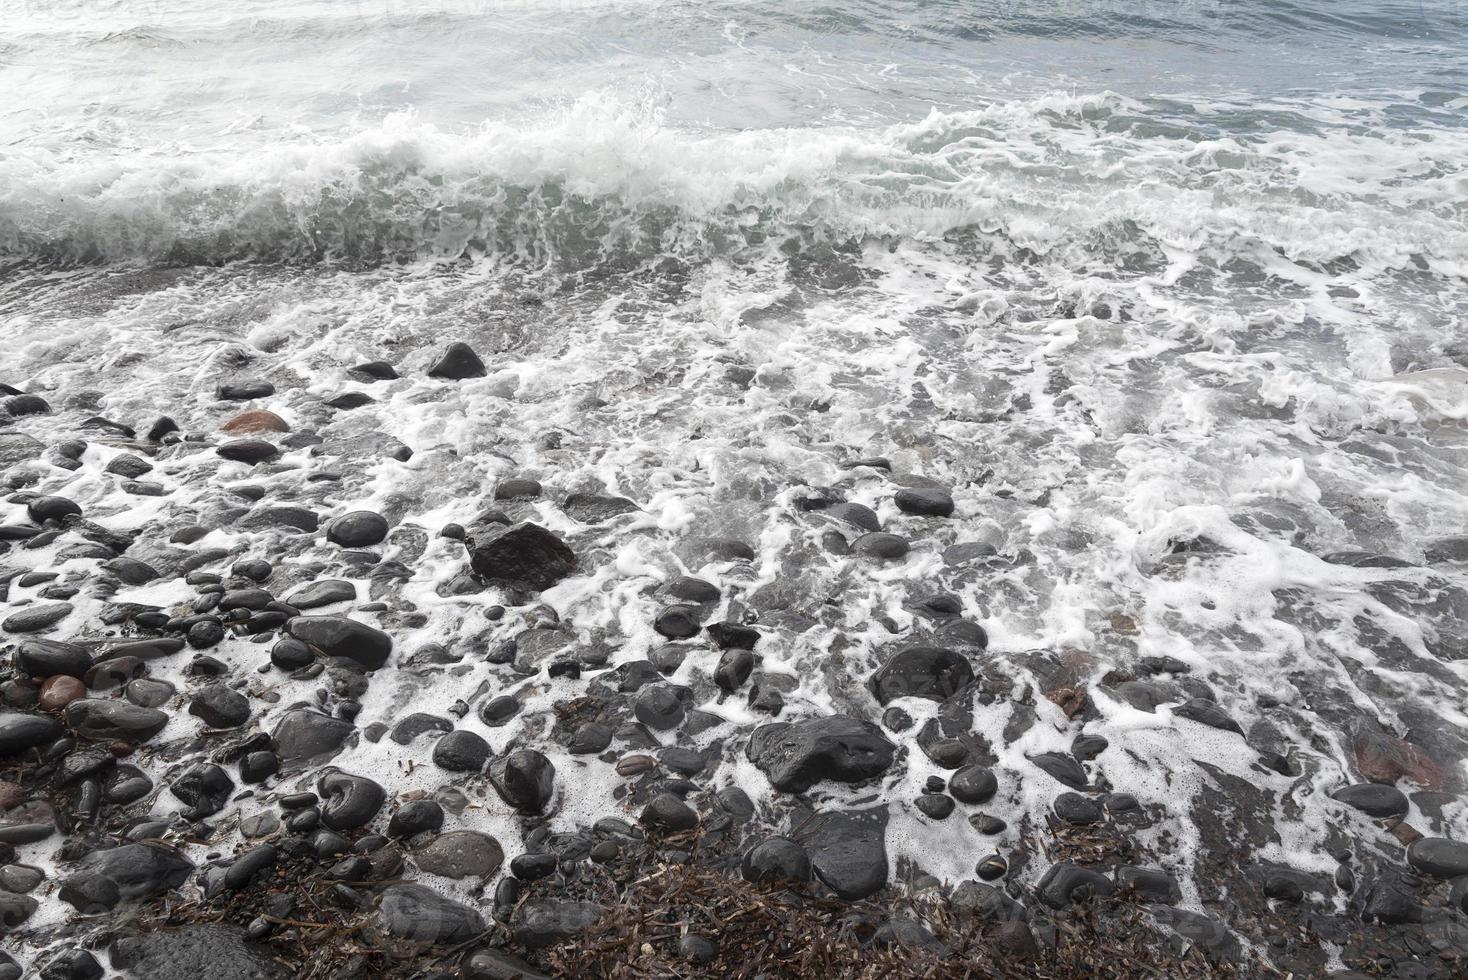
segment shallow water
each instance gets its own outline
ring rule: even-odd
[[[589,3],[442,2],[81,4],[29,0],[0,18],[0,336],[7,382],[52,399],[59,413],[14,426],[53,441],[95,413],[139,426],[166,412],[188,431],[211,431],[230,411],[212,398],[221,376],[270,377],[280,393],[261,405],[328,438],[377,429],[414,448],[412,460],[350,469],[326,485],[287,475],[278,484],[327,511],[372,507],[430,534],[402,592],[429,620],[396,636],[405,653],[431,641],[480,650],[496,594],[443,598],[436,591],[464,562],[436,528],[475,516],[497,477],[529,474],[562,494],[587,490],[631,497],[643,513],[597,530],[579,526],[549,500],[533,516],[576,540],[585,573],[544,594],[565,622],[625,663],[656,647],[654,586],[677,573],[703,575],[780,627],[764,668],[793,678],[785,716],[878,712],[861,683],[918,619],[912,600],[945,590],[991,635],[984,671],[1000,695],[974,718],[997,758],[1005,836],[979,840],[965,821],[928,822],[909,803],[935,768],[915,746],[880,787],[893,808],[889,852],[949,881],[969,876],[978,856],[1016,844],[1061,787],[1027,757],[1068,748],[1082,726],[1046,697],[1061,659],[1096,708],[1083,727],[1112,741],[1094,769],[1159,813],[1147,841],[1199,911],[1224,900],[1191,881],[1206,763],[1273,793],[1275,832],[1256,858],[1330,874],[1326,845],[1342,833],[1393,854],[1397,841],[1327,797],[1359,776],[1361,732],[1388,731],[1429,754],[1439,772],[1403,776],[1419,830],[1465,837],[1465,572],[1431,550],[1468,517],[1468,288],[1468,9],[1457,3]],[[101,469],[121,449],[97,438],[78,472],[48,472],[37,487],[76,498],[105,526],[140,529],[209,512],[252,475],[174,455],[159,466],[168,497],[124,497]],[[822,550],[821,529],[792,508],[802,485],[839,486],[915,545],[905,561],[878,566]],[[374,678],[358,726],[505,686],[503,670],[472,656],[456,669]],[[1159,655],[1183,661],[1170,703],[1206,693],[1239,722],[1249,740],[1120,698],[1113,681]],[[703,706],[726,720],[693,741],[724,746],[716,781],[771,795],[738,746],[760,717],[736,698]],[[615,810],[609,766],[559,755],[566,826]],[[338,757],[343,769],[401,773],[396,789],[433,788],[433,771],[404,772],[415,752],[384,740]],[[896,484],[924,478],[952,488],[959,512],[947,522],[906,517],[890,501]],[[489,363],[490,377],[450,386],[422,377],[437,346],[467,340]],[[760,552],[749,568],[707,562],[693,541],[713,533],[747,538]],[[518,832],[490,800],[455,824],[492,830],[513,856]],[[404,380],[362,386],[345,369],[374,358],[397,363]],[[585,686],[540,677],[527,717]],[[347,390],[370,391],[375,403],[337,414],[320,403]],[[203,542],[267,554],[252,536],[222,528]],[[998,559],[957,563],[949,545],[990,543]],[[279,711],[313,689],[272,675]],[[1356,567],[1343,552],[1393,556],[1412,568]],[[463,721],[501,750],[517,730],[484,728],[472,713]],[[1289,756],[1298,777],[1261,769],[1259,750]],[[814,798],[839,803],[872,793],[823,784]],[[220,651],[253,665],[262,648],[232,640]],[[845,462],[889,456],[894,476]],[[52,568],[46,549],[3,559]],[[705,651],[682,668],[686,680],[718,659]],[[748,388],[726,375],[731,364],[755,371]],[[293,561],[334,560],[320,542]]]

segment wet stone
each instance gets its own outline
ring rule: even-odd
[[[884,806],[865,810],[818,812],[803,823],[795,838],[809,853],[814,874],[843,899],[855,900],[871,896],[885,885],[888,873],[888,858],[885,846],[885,828],[889,816]]]
[[[433,762],[442,769],[453,772],[479,772],[487,762],[491,753],[490,745],[480,736],[472,731],[460,730],[450,732],[435,743],[432,755]]]
[[[250,719],[250,704],[246,697],[220,684],[212,684],[199,691],[191,700],[189,713],[200,718],[211,728],[219,729],[238,727]]]
[[[573,551],[553,532],[532,523],[521,523],[510,526],[496,525],[474,538],[471,544],[471,565],[475,573],[485,580],[523,586],[538,590],[548,589],[577,569],[577,560]]]
[[[515,910],[510,926],[516,942],[529,949],[540,949],[576,937],[600,920],[606,911],[602,906],[589,902],[548,899],[524,901]]]
[[[392,650],[392,640],[388,635],[365,624],[340,616],[299,616],[289,621],[286,628],[289,635],[319,650],[323,656],[349,658],[367,670],[377,670],[385,665]]]
[[[51,603],[38,603],[23,607],[0,621],[0,631],[17,634],[38,632],[54,626],[73,612],[73,606],[66,602],[53,602]]]
[[[1468,874],[1468,843],[1444,838],[1425,837],[1411,844],[1407,849],[1406,857],[1409,865],[1420,873],[1441,879],[1454,878]]]
[[[1104,817],[1102,805],[1097,800],[1072,792],[1068,792],[1058,795],[1052,804],[1056,817],[1069,824],[1076,825],[1088,825],[1101,822]]]
[[[413,884],[394,884],[382,891],[376,914],[378,927],[386,934],[395,938],[439,945],[454,945],[471,940],[485,931],[486,924],[478,912],[425,887]]]
[[[441,834],[412,854],[413,860],[421,871],[456,879],[470,877],[488,878],[493,876],[503,862],[503,850],[497,841],[487,834],[464,830]]]
[[[495,759],[491,764],[489,772],[492,785],[502,799],[523,814],[536,815],[543,812],[554,791],[555,767],[543,754],[533,749],[521,749]]]
[[[1062,783],[1080,791],[1086,789],[1089,781],[1082,766],[1070,755],[1057,752],[1048,752],[1029,757],[1029,761]]]
[[[453,724],[446,719],[424,713],[412,713],[397,722],[390,731],[389,737],[398,745],[408,745],[427,732],[453,732]]]
[[[454,342],[445,347],[436,357],[427,372],[430,377],[452,380],[462,380],[472,378],[485,377],[487,373],[484,363],[468,344],[461,342]]]
[[[907,514],[925,516],[948,517],[953,514],[955,507],[952,496],[946,491],[938,488],[905,488],[894,495],[894,501],[899,509]]]
[[[972,665],[962,654],[941,647],[915,646],[894,653],[872,677],[872,689],[879,703],[884,705],[900,697],[916,697],[940,702],[955,694],[975,679]]]
[[[858,537],[851,545],[852,552],[863,557],[883,561],[894,561],[905,557],[911,549],[908,541],[900,536],[884,532],[869,532]]]
[[[355,584],[342,580],[321,580],[303,587],[288,595],[284,600],[286,604],[301,610],[307,610],[342,602],[355,601],[357,596]]]
[[[122,740],[134,743],[144,742],[161,732],[169,720],[167,715],[155,709],[143,707],[123,701],[94,699],[80,699],[70,703],[65,710],[66,721],[80,737],[98,740]]]
[[[395,811],[389,821],[387,832],[390,837],[406,838],[415,836],[426,831],[436,831],[442,827],[444,820],[443,807],[434,800],[422,799],[406,802]]]
[[[1372,817],[1380,819],[1405,815],[1409,808],[1409,802],[1404,793],[1394,787],[1375,783],[1363,783],[1342,788],[1332,794],[1332,798],[1348,805]]]
[[[751,761],[764,772],[776,789],[786,792],[802,793],[819,781],[860,782],[885,772],[893,760],[895,748],[876,725],[840,715],[788,723],[777,723],[758,727],[749,737],[747,753]]]
[[[334,544],[349,548],[369,547],[380,543],[387,538],[389,529],[388,522],[381,516],[371,511],[353,511],[338,516],[328,523],[326,531],[327,539]]]

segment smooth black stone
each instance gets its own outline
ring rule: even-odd
[[[697,634],[701,628],[701,613],[697,606],[682,604],[665,607],[657,615],[654,622],[654,629],[661,635],[670,639],[687,639]]]
[[[436,742],[432,755],[433,762],[441,768],[453,772],[477,772],[483,769],[491,754],[490,746],[482,737],[472,731],[459,730],[451,732]]]
[[[241,854],[228,868],[223,879],[224,886],[232,891],[246,887],[259,875],[274,865],[278,856],[278,849],[269,843],[260,845]]]
[[[98,740],[123,740],[135,743],[144,742],[161,732],[169,720],[167,715],[160,711],[135,705],[125,701],[94,699],[81,699],[66,705],[65,716],[68,724],[80,737]]]
[[[112,459],[105,468],[105,472],[123,477],[130,480],[134,480],[152,471],[153,467],[148,461],[136,455],[124,453]]]
[[[371,404],[375,401],[371,396],[363,392],[351,391],[324,401],[327,406],[340,410],[349,410]]]
[[[392,726],[389,737],[398,745],[408,745],[425,733],[436,731],[446,733],[454,731],[452,723],[446,719],[424,713],[415,712],[406,716]]]
[[[191,700],[189,713],[200,718],[211,728],[219,729],[238,727],[248,721],[251,715],[249,700],[243,695],[220,684],[212,684],[199,691]]]
[[[343,832],[353,830],[366,825],[374,818],[386,797],[384,788],[369,778],[334,770],[323,776],[318,783],[318,791],[324,802],[322,809],[322,823],[330,829]]]
[[[899,697],[915,697],[941,702],[961,690],[975,679],[973,669],[967,658],[960,653],[945,648],[929,646],[915,646],[899,651],[891,656],[872,677],[872,689],[879,703],[885,705]]]
[[[885,829],[888,818],[886,806],[866,810],[818,812],[802,823],[795,837],[808,851],[815,875],[842,898],[850,901],[866,898],[878,891],[887,883],[888,858],[885,846]]]
[[[1394,787],[1375,783],[1363,783],[1345,787],[1332,794],[1332,798],[1349,805],[1373,817],[1380,819],[1405,815],[1409,808],[1409,802],[1404,793]]]
[[[511,478],[501,481],[496,487],[494,493],[494,500],[532,499],[540,496],[543,491],[541,484],[533,479],[521,478]]]
[[[399,376],[395,369],[390,363],[381,360],[362,363],[347,370],[349,375],[357,376],[359,380],[376,381],[396,380]]]
[[[481,721],[489,727],[501,727],[522,710],[522,703],[516,698],[512,696],[499,696],[484,702],[481,706],[478,713]]]
[[[40,496],[28,502],[26,508],[29,519],[37,524],[42,524],[49,520],[64,521],[69,517],[79,517],[83,514],[81,506],[69,498],[58,496]]]
[[[593,925],[606,914],[605,908],[598,904],[590,902],[549,899],[532,899],[521,903],[516,907],[510,925],[516,942],[528,949],[535,950],[574,938]]]
[[[1049,868],[1036,887],[1036,895],[1047,905],[1056,909],[1061,909],[1073,904],[1086,901],[1093,897],[1104,897],[1114,893],[1115,887],[1109,878],[1102,874],[1081,867],[1070,862],[1059,862]]]
[[[948,784],[948,792],[959,801],[969,804],[979,804],[986,803],[994,797],[997,791],[997,779],[991,770],[982,766],[968,765],[958,768],[950,778]]]
[[[0,630],[11,633],[29,633],[42,631],[56,624],[70,615],[74,607],[68,602],[56,602],[52,603],[39,603],[22,607],[0,622]]]
[[[82,870],[101,875],[112,881],[116,888],[116,894],[123,898],[137,898],[153,896],[180,886],[194,870],[193,864],[174,848],[160,843],[136,842],[95,852],[82,861]]]
[[[677,832],[694,829],[699,825],[698,814],[676,796],[671,793],[660,793],[649,802],[642,812],[639,819],[642,825],[664,832]]]
[[[413,852],[414,862],[421,871],[456,879],[474,876],[484,879],[492,877],[503,862],[503,849],[492,836],[476,831],[451,831],[440,835]]]
[[[28,639],[18,644],[15,655],[15,667],[23,674],[40,677],[62,675],[81,679],[92,666],[91,656],[85,647],[73,643],[44,639]]]
[[[881,528],[880,520],[874,511],[862,504],[851,502],[837,502],[821,510],[826,516],[867,532],[879,532]]]
[[[865,557],[886,561],[895,560],[905,557],[909,553],[910,547],[909,542],[901,536],[884,532],[869,532],[857,538],[851,545],[852,552]]]
[[[1088,825],[1101,822],[1104,816],[1102,806],[1097,800],[1072,792],[1068,792],[1058,795],[1052,804],[1056,816],[1065,822],[1074,825]]]
[[[894,501],[899,509],[907,514],[925,516],[948,517],[953,514],[955,507],[952,496],[946,491],[938,488],[905,488],[895,494]]]
[[[598,754],[609,747],[615,735],[612,725],[595,722],[588,722],[579,725],[566,743],[566,750],[573,755],[589,755]]]
[[[1103,736],[1091,734],[1080,734],[1072,741],[1071,753],[1079,762],[1092,761],[1109,747],[1109,741]]]
[[[253,465],[275,459],[279,456],[279,451],[275,445],[263,440],[233,440],[216,447],[216,453],[224,459]]]
[[[189,819],[201,819],[212,815],[222,809],[234,790],[233,782],[223,768],[211,763],[200,763],[192,766],[171,783],[170,792],[190,808],[184,812]]]
[[[360,548],[373,546],[385,540],[389,531],[388,522],[380,515],[370,511],[361,510],[345,513],[331,520],[326,526],[326,536],[329,541],[343,547],[352,548]]]
[[[706,635],[719,649],[753,649],[760,638],[760,631],[745,625],[726,621],[709,625],[705,631]]]
[[[371,627],[342,616],[301,616],[290,620],[286,628],[291,636],[308,644],[328,657],[341,657],[352,660],[368,670],[379,669],[385,665],[392,650],[392,640],[388,635]]]
[[[280,759],[273,751],[262,750],[248,753],[241,758],[238,765],[241,781],[250,784],[258,784],[280,771]]]
[[[1087,788],[1088,779],[1080,763],[1068,754],[1057,752],[1048,752],[1029,757],[1029,761],[1062,783],[1074,789],[1083,790]]]
[[[1304,890],[1299,881],[1290,876],[1276,874],[1267,876],[1263,884],[1262,890],[1266,897],[1271,899],[1293,903],[1300,902],[1304,897]]]
[[[430,377],[452,380],[459,380],[486,376],[487,372],[484,364],[477,354],[464,342],[455,342],[448,345],[438,356],[427,372]]]
[[[713,678],[717,686],[726,693],[731,693],[743,685],[749,678],[755,666],[755,657],[751,651],[743,649],[730,649],[723,652],[714,671]]]
[[[440,804],[428,798],[406,802],[395,811],[389,821],[387,833],[392,837],[410,837],[426,831],[438,831],[444,824],[444,810]]]
[[[251,588],[228,591],[221,596],[219,607],[220,611],[229,611],[237,609],[252,610],[262,610],[275,600],[273,594],[263,589]]]
[[[656,684],[647,686],[638,691],[633,707],[636,718],[651,729],[662,731],[675,728],[685,719],[685,706],[673,688],[665,684]]]
[[[495,759],[490,765],[489,772],[491,784],[502,799],[523,814],[537,815],[543,812],[554,791],[555,770],[550,760],[534,749],[521,749]]]
[[[1193,698],[1183,704],[1173,708],[1173,714],[1214,728],[1233,732],[1242,736],[1244,733],[1242,727],[1212,700],[1204,698]]]
[[[1441,879],[1454,878],[1468,874],[1468,843],[1445,838],[1425,837],[1411,844],[1407,849],[1406,857],[1410,866],[1420,873]]]
[[[51,407],[46,400],[36,394],[20,393],[7,398],[1,403],[9,415],[16,418],[32,415],[47,415],[52,414]]]
[[[254,380],[221,385],[216,388],[216,395],[219,400],[236,401],[244,401],[267,397],[274,394],[276,389],[272,383],[262,380]]]
[[[758,883],[770,883],[788,880],[809,881],[813,873],[810,858],[804,847],[787,837],[773,837],[762,841],[746,852],[741,862],[741,873],[745,880]]]
[[[747,755],[781,792],[803,793],[818,781],[860,782],[881,774],[891,765],[896,748],[875,724],[837,715],[792,723],[777,723],[758,727],[749,737]]]
[[[471,567],[478,576],[492,582],[503,582],[539,590],[547,589],[576,570],[577,559],[573,551],[553,532],[532,523],[526,522],[510,526],[497,525],[476,536],[471,544]]]
[[[1144,901],[1172,905],[1182,901],[1182,892],[1176,880],[1170,875],[1163,871],[1130,865],[1121,865],[1116,868],[1116,889],[1123,894],[1133,894]]]
[[[271,664],[284,671],[292,671],[304,668],[313,664],[316,657],[315,653],[306,643],[288,636],[280,639],[272,647],[270,656]]]
[[[217,619],[211,617],[197,621],[190,626],[186,634],[186,639],[189,645],[197,649],[206,649],[211,648],[221,642],[225,636],[225,630],[223,624]]]
[[[705,580],[687,576],[680,576],[664,586],[662,591],[671,596],[685,602],[698,604],[717,602],[721,596],[719,589]]]
[[[79,948],[72,948],[59,951],[50,956],[41,967],[39,973],[41,980],[101,980],[105,972],[98,960],[87,950]]]
[[[562,507],[565,513],[576,521],[585,524],[597,524],[623,514],[636,512],[640,509],[636,503],[625,498],[586,493],[576,493],[568,496]]]
[[[335,756],[355,729],[351,722],[335,718],[309,708],[299,707],[284,712],[271,735],[272,744],[283,765],[289,767],[318,764]]]
[[[1007,862],[997,854],[991,854],[980,860],[976,866],[976,875],[984,881],[993,881],[1005,875],[1008,869]]]
[[[341,602],[354,601],[357,597],[356,588],[353,583],[342,580],[321,580],[302,587],[285,598],[286,604],[301,610],[312,609]]]
[[[416,884],[393,884],[381,893],[376,914],[378,927],[388,936],[409,941],[450,946],[465,943],[484,933],[487,927],[479,913],[473,909],[447,898],[432,890]]]
[[[320,525],[320,519],[318,514],[308,508],[291,505],[258,506],[240,519],[239,526],[245,529],[254,530],[274,528],[281,528],[310,533],[318,532]]]
[[[956,804],[952,797],[938,793],[929,793],[918,797],[914,805],[928,817],[937,820],[945,819],[952,814]]]

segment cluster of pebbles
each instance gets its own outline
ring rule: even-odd
[[[861,903],[927,890],[971,918],[988,943],[1022,960],[1055,945],[1076,908],[1145,907],[1155,943],[1226,969],[1451,976],[1468,966],[1468,843],[1419,832],[1406,818],[1451,804],[1451,791],[1409,801],[1398,783],[1455,784],[1419,749],[1384,730],[1360,735],[1357,781],[1333,791],[1338,846],[1308,867],[1243,854],[1280,854],[1273,792],[1302,775],[1290,748],[1255,738],[1176,657],[1111,667],[1076,649],[995,657],[982,612],[944,582],[1005,575],[1033,558],[972,539],[912,550],[956,517],[954,492],[877,457],[833,459],[840,482],[773,488],[770,524],[753,540],[682,519],[671,504],[557,485],[553,468],[499,473],[455,505],[465,518],[428,527],[412,504],[414,448],[381,431],[296,428],[270,408],[276,385],[249,377],[227,381],[190,419],[108,419],[6,386],[0,435],[0,653],[6,677],[0,691],[0,977],[88,980],[118,971],[141,976],[286,976],[271,944],[333,942],[310,927],[327,916],[388,949],[407,943],[437,955],[419,975],[540,976],[553,949],[575,942],[614,911],[578,890],[587,875],[645,874],[647,863],[705,862],[754,884]],[[1143,719],[1165,708],[1186,737],[1236,755],[1250,779],[1213,767],[1193,801],[1189,840],[1166,815],[1176,801],[1119,786],[1130,748],[1096,731],[1098,695]],[[860,635],[829,628],[850,622],[840,592],[801,594],[800,566],[819,561],[847,576],[901,585],[896,604],[869,603]],[[728,972],[716,930],[656,938],[687,973]],[[488,375],[474,349],[455,343],[433,357],[417,380],[449,387]],[[400,377],[391,364],[353,366],[353,387],[324,404],[345,418]],[[925,924],[893,916],[872,939],[963,961]],[[642,551],[620,546],[646,532],[676,537],[678,561],[648,576]],[[645,581],[607,616],[576,618],[627,579]],[[1027,750],[1027,732],[1049,727],[1070,749]],[[338,975],[371,975],[380,962],[363,954]]]

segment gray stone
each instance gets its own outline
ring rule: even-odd
[[[503,862],[503,850],[494,837],[476,831],[460,830],[441,834],[412,854],[414,861],[421,871],[455,879],[473,876],[487,878],[493,875]]]
[[[377,909],[377,924],[384,933],[395,938],[436,944],[451,945],[469,941],[486,931],[486,924],[478,912],[422,886],[413,884],[395,884],[383,890]]]

